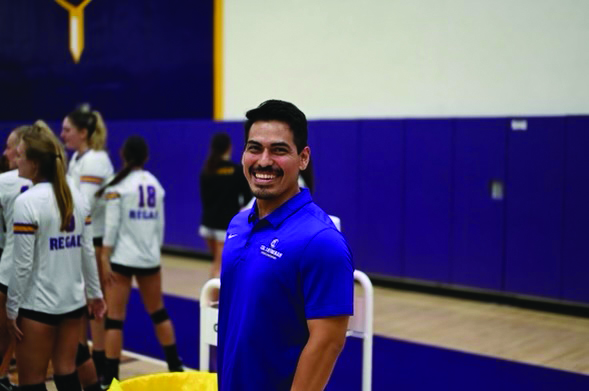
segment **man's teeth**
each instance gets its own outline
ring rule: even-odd
[[[275,175],[271,174],[259,173],[255,173],[255,177],[259,179],[263,179],[266,180],[275,178]]]

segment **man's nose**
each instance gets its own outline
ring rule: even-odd
[[[264,167],[267,166],[271,166],[273,163],[272,157],[270,151],[266,149],[262,152],[262,154],[258,162],[259,165]]]

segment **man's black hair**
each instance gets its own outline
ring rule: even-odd
[[[289,127],[293,134],[293,138],[299,155],[308,144],[308,135],[307,120],[305,114],[293,104],[289,102],[278,100],[267,100],[254,109],[250,110],[246,113],[245,132],[245,139],[247,143],[251,126],[258,121],[278,121],[286,123]]]

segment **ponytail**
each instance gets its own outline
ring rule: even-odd
[[[125,165],[115,176],[114,178],[96,192],[95,196],[100,198],[108,187],[113,186],[119,183],[129,175],[133,169],[142,167],[148,159],[148,147],[144,139],[139,136],[131,136],[124,142],[122,153],[124,159]]]
[[[52,182],[54,192],[60,212],[61,220],[60,230],[65,231],[68,226],[73,214],[73,200],[70,188],[67,183],[65,172],[65,161],[61,155],[58,155],[56,159],[56,165],[55,163],[56,170],[54,178]]]
[[[207,175],[214,175],[223,159],[222,159],[221,155],[219,155],[211,154],[207,159],[203,172]]]
[[[93,133],[89,136],[88,145],[90,149],[99,150],[103,150],[105,149],[107,134],[107,129],[101,114],[97,111],[92,111],[92,114],[95,118],[95,129]]]
[[[105,149],[107,134],[107,129],[101,114],[97,110],[92,111],[90,106],[88,103],[84,103],[75,110],[67,115],[67,117],[77,129],[79,131],[86,129],[87,133],[87,141],[89,149],[99,150],[103,150]]]
[[[214,175],[219,167],[220,164],[223,160],[223,155],[228,151],[231,146],[231,139],[227,133],[218,133],[213,136],[211,143],[209,156],[208,156],[203,169],[203,173],[207,175]]]
[[[61,219],[60,230],[64,232],[69,225],[73,215],[73,198],[66,179],[66,172],[67,162],[65,153],[60,143],[54,134],[44,121],[38,120],[23,134],[22,139],[26,146],[26,158],[37,162],[39,167],[39,176],[51,182],[60,214]]]
[[[100,198],[104,193],[108,187],[113,186],[119,183],[128,176],[133,169],[135,167],[128,165],[127,165],[117,173],[114,178],[107,183],[107,184],[102,187],[95,193],[95,197]]]

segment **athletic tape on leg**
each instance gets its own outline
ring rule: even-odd
[[[79,342],[76,357],[76,366],[79,366],[83,364],[88,360],[91,358],[88,346],[80,343]]]
[[[158,324],[163,322],[167,320],[169,320],[169,316],[165,308],[161,308],[150,315],[151,319],[154,324]]]
[[[105,330],[114,329],[122,330],[123,328],[124,323],[122,320],[118,320],[107,317],[105,320]]]

